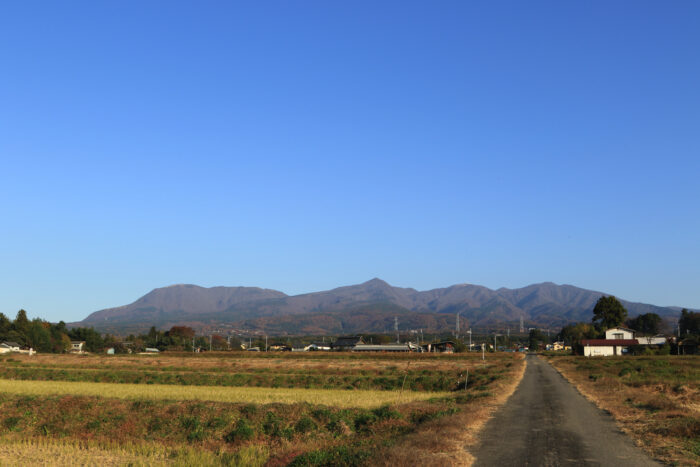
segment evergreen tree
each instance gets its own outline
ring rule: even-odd
[[[15,320],[13,324],[13,329],[23,336],[24,340],[26,340],[26,336],[29,330],[30,323],[27,317],[26,311],[24,309],[20,309],[17,314]]]
[[[700,313],[690,311],[684,308],[681,312],[681,317],[679,321],[681,336],[682,338],[689,334],[692,335],[700,335]]]
[[[598,328],[603,330],[608,329],[622,325],[627,317],[627,311],[619,301],[613,296],[602,296],[596,304],[593,310],[594,317],[593,315],[592,321]]]
[[[655,335],[659,333],[662,321],[661,317],[657,314],[653,313],[647,313],[638,316],[638,317],[628,320],[626,324],[632,329],[633,329],[642,335]]]

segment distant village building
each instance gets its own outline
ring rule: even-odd
[[[422,348],[416,344],[410,343],[405,343],[403,344],[358,344],[353,347],[352,351],[359,352],[421,352]]]
[[[330,351],[331,349],[331,345],[330,343],[320,342],[314,342],[304,348],[304,350],[309,351]]]
[[[552,351],[556,351],[571,350],[571,346],[567,346],[563,341],[557,341],[547,345],[545,350]]]
[[[21,347],[18,343],[10,341],[5,341],[0,344],[0,353],[17,352],[19,352]]]
[[[332,350],[337,351],[352,351],[356,345],[366,344],[363,340],[362,336],[344,336],[340,337],[334,342],[331,345]]]
[[[84,341],[71,341],[70,344],[70,352],[73,353],[83,353],[86,342]]]
[[[666,336],[662,335],[655,335],[657,336],[641,337],[637,337],[638,345],[657,345],[657,346],[666,344],[668,340],[667,340]]]
[[[431,353],[454,353],[455,345],[454,341],[443,341],[439,342],[425,344],[422,346],[425,351]]]

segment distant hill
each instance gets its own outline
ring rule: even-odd
[[[393,329],[393,316],[400,316],[402,329],[417,328],[434,331],[452,329],[458,312],[465,326],[516,325],[522,316],[526,326],[557,327],[575,321],[590,321],[595,303],[604,293],[548,282],[515,289],[502,288],[494,290],[478,285],[464,284],[425,291],[396,287],[376,278],[361,284],[336,288],[331,290],[291,296],[275,290],[250,287],[219,287],[205,288],[193,285],[177,285],[156,289],[129,305],[97,311],[80,322],[70,324],[77,326],[91,326],[107,332],[140,332],[152,326],[167,328],[174,325],[188,325],[198,328],[209,328],[223,325],[273,334],[333,334],[367,332],[381,332]],[[664,307],[621,300],[631,317],[652,311],[665,318],[676,318],[680,312],[674,307]]]

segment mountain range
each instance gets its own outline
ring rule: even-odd
[[[495,290],[472,284],[462,284],[425,291],[396,287],[376,278],[361,284],[336,288],[331,290],[290,296],[279,291],[254,287],[216,287],[206,288],[194,285],[181,284],[155,289],[129,305],[96,311],[80,322],[68,324],[72,326],[89,326],[101,331],[122,334],[129,332],[142,332],[153,326],[163,329],[176,325],[187,325],[199,330],[229,328],[275,335],[298,334],[333,334],[392,331],[396,316],[402,329],[423,329],[427,331],[445,331],[455,328],[456,315],[460,314],[461,328],[507,326],[517,329],[521,316],[526,326],[556,328],[572,322],[590,322],[595,303],[604,293],[550,282],[535,284],[516,289],[499,288]],[[621,300],[630,317],[652,312],[668,320],[676,318],[679,314],[677,307],[664,307]]]

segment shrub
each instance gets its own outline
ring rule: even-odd
[[[246,404],[240,409],[241,413],[247,416],[253,416],[257,413],[258,409],[257,405],[253,404]]]
[[[255,431],[248,423],[246,419],[239,419],[234,429],[224,436],[224,440],[229,443],[233,443],[237,441],[243,441],[251,439],[254,435]]]
[[[376,422],[377,418],[375,414],[371,412],[362,411],[355,417],[354,422],[355,430],[359,432],[364,432],[369,431],[369,426]]]
[[[281,420],[274,412],[268,411],[265,416],[262,426],[263,433],[269,436],[273,436],[277,437],[281,435],[280,424]]]
[[[313,430],[316,426],[314,422],[310,417],[304,416],[295,424],[295,431],[298,433],[306,433]]]
[[[394,419],[401,418],[401,414],[397,411],[392,409],[389,405],[384,405],[380,407],[372,410],[372,412],[379,420],[390,419]]]
[[[11,430],[11,431],[15,429],[19,423],[21,419],[20,417],[8,417],[3,421],[3,425],[4,425],[6,429]]]
[[[348,467],[361,466],[365,465],[370,456],[370,452],[356,448],[344,446],[334,448],[309,452],[295,458],[288,466],[293,467],[318,466],[331,467]]]

